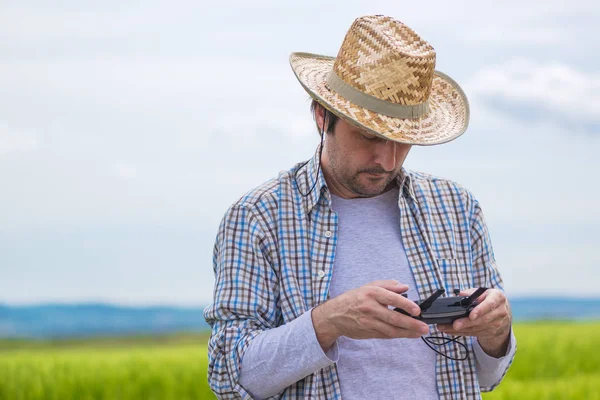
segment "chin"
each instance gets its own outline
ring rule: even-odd
[[[385,189],[387,186],[387,184],[381,184],[375,185],[372,184],[368,185],[361,185],[360,190],[360,194],[364,196],[368,196],[370,197],[377,196],[383,193]]]

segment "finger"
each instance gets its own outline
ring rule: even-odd
[[[405,329],[403,328],[388,324],[382,321],[375,321],[373,324],[373,330],[381,336],[376,337],[385,338],[417,338],[421,337],[423,333],[417,331]],[[404,316],[408,319],[409,317]]]
[[[448,330],[457,328],[457,326],[466,326],[467,323],[471,323],[467,316],[462,318],[456,319],[453,323],[439,324],[437,324],[438,329],[446,329]]]
[[[392,291],[396,293],[403,293],[407,291],[409,286],[396,280],[378,280],[372,282],[367,285],[370,286],[376,286]]]
[[[453,324],[439,324],[438,329],[443,332],[450,334],[457,335],[461,333],[479,333],[488,331],[493,332],[495,331],[508,320],[508,314],[502,310],[497,309],[483,317],[481,317],[474,321],[471,321],[466,318],[461,318],[460,320],[456,320]]]
[[[475,320],[499,308],[506,304],[506,298],[502,292],[498,290],[492,290],[484,299],[480,301],[478,305],[472,310],[469,316],[469,320]]]
[[[493,324],[495,321],[500,320],[507,318],[510,318],[510,314],[506,306],[499,306],[485,314],[477,313],[474,316],[470,315],[469,318],[469,322],[465,323],[465,326],[472,326],[480,324],[486,325],[487,324]]]
[[[490,326],[483,325],[479,325],[468,327],[462,327],[458,329],[453,328],[451,325],[447,325],[447,327],[438,327],[439,330],[444,333],[456,336],[477,336],[486,332],[493,332]]]
[[[471,336],[486,337],[497,336],[499,331],[506,331],[500,326],[479,325],[473,327],[460,329],[460,330],[451,329],[445,330],[439,330],[442,332],[450,335],[457,336]]]
[[[381,288],[381,290],[377,291],[375,298],[377,302],[384,305],[396,307],[401,309],[407,312],[412,315],[416,316],[420,315],[421,311],[420,307],[416,303],[411,300],[391,291]]]
[[[443,327],[438,327],[439,330],[446,333],[457,335],[461,333],[468,333],[485,331],[490,329],[492,325],[480,324],[475,325],[465,326],[459,325],[457,328],[451,325],[447,325]]]
[[[447,331],[454,330],[453,324],[451,323],[446,323],[442,324],[437,324],[436,327],[440,330]],[[464,319],[466,318],[462,318],[460,319]]]
[[[481,325],[486,325],[493,324],[494,321],[499,320],[504,318],[507,314],[503,309],[498,307],[492,310],[485,314],[481,314],[473,319],[472,314],[467,317],[456,320],[452,325],[452,328],[457,330],[461,329],[465,329]]]
[[[385,309],[377,315],[377,318],[386,324],[401,328],[422,334],[426,334],[429,333],[429,326],[423,322],[408,316],[404,315],[393,310]]]

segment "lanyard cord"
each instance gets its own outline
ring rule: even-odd
[[[298,187],[299,192],[303,197],[307,197],[311,193],[319,179],[319,175],[321,168],[321,161],[323,146],[323,141],[325,133],[325,126],[328,121],[328,116],[327,111],[324,116],[323,125],[320,134],[321,138],[319,152],[319,158],[318,162],[319,162],[317,174],[315,178],[313,185],[309,191],[305,194],[301,192],[297,179],[297,174],[300,169],[310,162],[310,160],[306,161],[298,168],[294,174],[294,179]]]
[[[457,340],[461,338],[461,335],[453,338],[448,338],[441,336],[432,336],[424,337],[422,336],[421,338],[427,345],[429,347],[437,353],[451,360],[460,361],[466,360],[469,356],[470,353],[467,347],[462,343]],[[465,356],[460,358],[456,357],[451,357],[437,350],[432,346],[444,346],[449,344],[453,342],[463,347],[465,351]],[[436,343],[434,340],[441,340],[441,342]]]

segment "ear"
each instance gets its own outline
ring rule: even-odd
[[[325,112],[324,108],[318,102],[315,107],[314,115],[315,121],[319,132],[320,134],[323,130],[324,124]]]

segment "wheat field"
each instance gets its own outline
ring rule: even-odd
[[[207,359],[206,351],[207,335],[176,335],[165,337],[140,337],[43,342],[27,341],[0,341],[0,400],[22,400],[47,399],[51,400],[158,399],[176,400],[195,399],[213,399],[206,377]],[[514,327],[518,342],[517,356],[506,378],[494,392],[484,394],[484,400],[517,399],[600,399],[600,322],[578,323],[557,322],[517,323]]]

